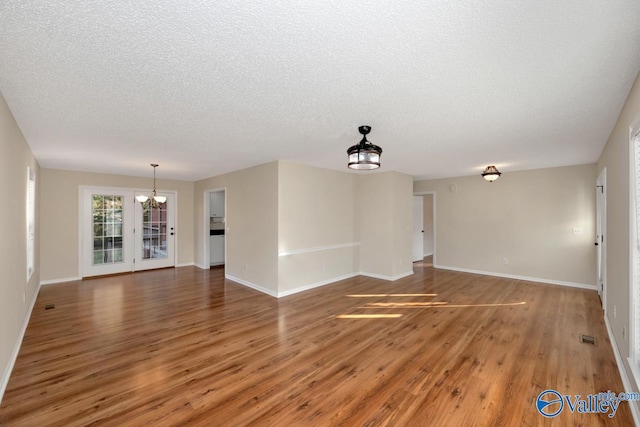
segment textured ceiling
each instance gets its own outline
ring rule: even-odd
[[[372,125],[369,140],[383,148],[381,171],[398,170],[419,179],[477,174],[490,163],[506,171],[596,162],[640,68],[640,4],[639,0],[439,1],[376,0],[369,2],[349,0],[318,1],[290,0],[253,1],[115,0],[0,0],[0,89],[41,166],[150,177],[150,163],[159,163],[158,177],[192,181],[279,159],[346,171],[346,148],[359,141],[358,125]]]

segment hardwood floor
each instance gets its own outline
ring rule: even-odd
[[[536,411],[536,398],[543,390],[552,389],[571,396],[624,391],[607,334],[597,292],[440,270],[416,265],[415,275],[393,282],[364,277],[353,278],[278,300],[225,279],[223,270],[188,267],[45,286],[41,290],[0,409],[0,424],[13,426],[158,425],[363,426],[441,426],[634,425],[627,401],[620,404],[615,416],[571,413],[567,406],[556,418],[546,419]],[[580,343],[580,334],[596,336],[597,346]]]

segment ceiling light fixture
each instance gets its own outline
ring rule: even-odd
[[[486,181],[492,182],[496,180],[500,177],[501,173],[498,170],[494,165],[489,165],[491,166],[487,166],[483,173],[481,174]]]
[[[156,168],[160,165],[156,164],[150,164],[153,168],[153,190],[151,194],[151,206],[155,208],[160,204],[165,203],[168,197],[157,195],[156,188]],[[136,200],[143,204],[147,202],[150,198],[145,195],[136,195]]]
[[[350,169],[363,170],[370,170],[380,168],[380,156],[382,152],[381,147],[370,143],[366,138],[366,136],[371,130],[371,126],[359,126],[359,131],[363,136],[363,137],[359,144],[352,146],[347,150],[348,156],[348,166]]]

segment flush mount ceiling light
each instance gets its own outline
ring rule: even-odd
[[[498,170],[494,165],[489,165],[491,166],[487,166],[483,173],[481,174],[486,181],[492,182],[496,180],[500,177],[501,173]]]
[[[151,194],[151,206],[155,208],[160,204],[165,203],[168,197],[162,196],[158,196],[156,190],[156,168],[160,165],[156,164],[150,164],[153,168],[153,190]],[[144,195],[136,195],[136,200],[143,204],[147,202],[150,198]]]
[[[370,143],[366,138],[366,136],[371,130],[371,126],[360,126],[359,131],[363,136],[363,137],[359,144],[352,146],[347,150],[348,156],[348,166],[350,169],[365,170],[370,170],[380,168],[380,156],[382,152],[381,147]]]

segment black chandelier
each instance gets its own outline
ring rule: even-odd
[[[370,170],[380,168],[380,158],[382,151],[381,147],[370,143],[365,136],[371,131],[371,126],[359,126],[359,131],[363,136],[363,137],[359,144],[352,146],[347,150],[348,156],[348,166],[350,169],[363,170]]]

